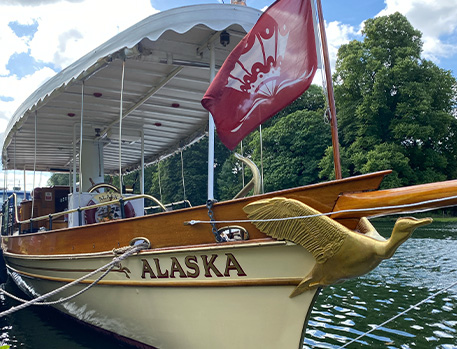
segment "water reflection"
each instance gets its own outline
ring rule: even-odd
[[[49,307],[41,306],[33,306],[7,316],[0,318],[0,346],[7,344],[12,348],[31,349],[41,348],[52,349],[85,349],[106,348],[118,349],[130,347],[107,336],[81,325],[72,319],[66,317]],[[6,310],[19,304],[17,302],[0,295],[0,311]],[[11,293],[22,294],[10,280],[6,285],[6,290]],[[27,298],[24,294],[23,298]]]
[[[322,291],[311,317],[303,348],[326,348],[335,349],[426,298],[441,289],[457,281],[457,224],[434,223],[415,232],[412,239],[403,244],[392,259],[384,262],[375,270],[363,277],[337,286],[332,286]],[[457,349],[457,286],[404,315],[347,347],[352,349],[364,347],[383,348],[426,348]],[[32,307],[0,319],[0,344],[9,344],[14,348],[89,348],[127,348],[129,347],[92,331],[46,308]],[[374,223],[382,235],[389,236],[392,229],[393,222]],[[9,309],[14,303],[0,295],[0,310]],[[9,291],[13,286],[8,284]]]
[[[457,281],[457,230],[454,225],[436,223],[420,230],[421,234],[415,234],[412,239],[403,244],[392,259],[384,262],[375,270],[369,274],[356,280],[349,281],[341,285],[328,287],[321,293],[311,317],[304,348],[337,348],[433,294],[439,290]],[[347,347],[354,348],[368,346],[376,348],[457,348],[457,286],[398,318]],[[385,236],[390,234],[393,223],[382,222],[375,224],[378,230]]]

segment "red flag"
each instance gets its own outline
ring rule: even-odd
[[[296,99],[310,86],[317,68],[317,57],[311,0],[278,0],[262,15],[251,30],[234,49],[226,60],[208,89],[202,100],[202,104],[213,116],[218,134],[221,140],[229,149],[233,150],[241,140],[259,125]]]

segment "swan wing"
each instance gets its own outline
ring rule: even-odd
[[[249,219],[253,220],[253,224],[262,232],[276,239],[291,241],[302,246],[311,253],[318,263],[323,263],[329,258],[339,251],[350,230],[339,223],[326,216],[320,215],[320,212],[297,200],[281,197],[277,197],[255,201],[247,205],[243,208]],[[301,217],[303,218],[285,219],[293,217]]]

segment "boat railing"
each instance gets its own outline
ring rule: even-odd
[[[192,206],[189,200],[183,200],[175,202],[174,202],[162,205],[166,208],[166,209],[171,208],[172,211],[176,206],[184,205],[184,207],[192,207]],[[145,212],[147,212],[151,210],[163,209],[161,205],[157,205],[153,206],[150,206],[144,207]]]
[[[79,226],[83,225],[83,220],[82,213],[87,210],[97,209],[96,208],[115,204],[120,206],[121,218],[126,218],[124,207],[124,202],[141,199],[148,199],[156,203],[158,208],[160,208],[164,211],[167,211],[166,206],[161,203],[158,199],[153,196],[145,194],[140,194],[102,202],[90,205],[67,210],[37,217],[35,217],[25,220],[19,220],[18,209],[15,192],[4,202],[2,212],[0,215],[2,220],[1,229],[2,235],[11,235],[7,233],[12,230],[14,225],[18,224],[19,233],[21,233],[21,226],[24,224],[30,224],[30,231],[33,231],[33,223],[38,221],[49,220],[49,230],[52,230],[52,223],[54,219],[77,212],[78,214],[78,224]],[[5,217],[5,212],[7,212],[6,220]]]

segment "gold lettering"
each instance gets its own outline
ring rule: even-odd
[[[181,266],[179,262],[176,258],[177,257],[171,257],[172,261],[171,267],[170,270],[170,276],[171,278],[175,278],[174,272],[179,272],[180,279],[181,278],[187,278],[187,276]]]
[[[194,272],[187,271],[187,275],[188,277],[197,278],[199,275],[200,270],[198,265],[197,258],[196,256],[186,256],[185,261],[185,263],[188,269],[192,270]]]
[[[150,274],[150,278],[156,278],[156,277],[151,267],[146,259],[142,259],[143,265],[143,269],[142,276],[140,276],[144,279],[145,278],[145,274],[148,273]]]
[[[230,270],[236,270],[238,276],[245,276],[247,275],[241,267],[237,260],[236,259],[231,253],[227,253],[226,256],[227,256],[225,272],[224,271],[224,276],[229,277],[230,277]]]
[[[158,258],[154,258],[154,260],[157,270],[157,274],[158,278],[167,278],[169,277],[168,270],[165,270],[165,273],[161,271],[160,264],[160,262]]]
[[[213,254],[211,257],[210,261],[207,260],[208,256],[204,255],[201,256],[203,262],[203,266],[205,271],[205,277],[212,277],[210,270],[210,269],[214,272],[217,277],[223,277],[223,276],[219,270],[218,270],[214,264],[215,261],[218,256],[219,255]]]

